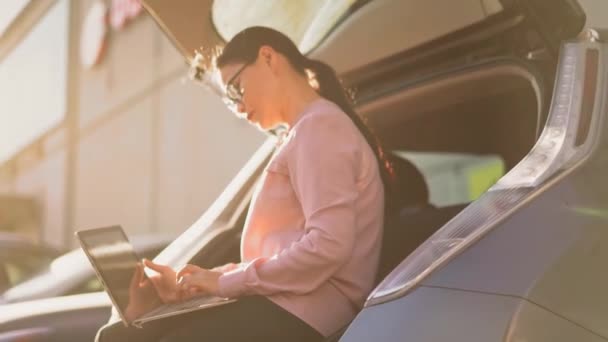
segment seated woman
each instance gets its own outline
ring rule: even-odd
[[[248,121],[265,131],[284,124],[288,128],[256,189],[243,231],[241,245],[241,262],[208,270],[189,264],[179,271],[145,260],[144,265],[158,272],[151,280],[164,301],[170,302],[201,293],[239,299],[230,304],[151,322],[138,329],[117,324],[101,328],[97,341],[138,340],[190,341],[321,341],[350,322],[360,309],[373,286],[378,267],[383,225],[385,189],[389,181],[388,164],[378,143],[354,110],[334,71],[325,64],[302,55],[291,40],[280,32],[268,28],[252,27],[237,34],[225,47],[216,61],[228,97],[240,113],[245,113]]]

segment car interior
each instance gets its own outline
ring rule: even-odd
[[[456,152],[477,155],[496,155],[501,158],[507,171],[516,165],[531,149],[536,139],[542,107],[540,89],[534,76],[523,67],[506,61],[492,61],[442,75],[407,86],[396,86],[394,91],[365,102],[359,108],[359,112],[366,116],[370,125],[381,138],[386,148],[390,150],[402,150]],[[377,280],[381,280],[395,267],[438,229],[467,206],[467,202],[441,207],[433,206],[428,200],[428,185],[423,174],[405,164],[407,160],[397,158],[393,161],[397,178],[395,203],[399,203],[396,211],[389,213],[386,219],[381,263]]]

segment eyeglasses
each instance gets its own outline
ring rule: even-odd
[[[246,67],[250,65],[250,63],[246,63],[233,75],[226,85],[226,95],[229,101],[235,106],[242,103],[244,91],[240,86],[240,82],[235,82],[238,77]]]

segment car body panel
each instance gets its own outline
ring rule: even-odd
[[[595,132],[601,134],[592,153],[582,164],[573,166],[571,171],[535,197],[523,208],[483,239],[428,278],[422,284],[515,296],[527,299],[601,335],[608,338],[608,327],[604,324],[608,313],[608,298],[604,294],[608,284],[608,275],[603,271],[606,252],[603,247],[608,241],[608,233],[605,228],[608,221],[608,190],[597,185],[604,184],[608,168],[606,137],[608,130],[608,112],[606,102],[606,81],[599,82],[595,108],[595,116],[602,119],[595,123]],[[608,59],[604,59],[600,72],[607,75],[604,80],[608,79]]]
[[[0,307],[0,342],[17,341],[89,341],[93,339],[97,330],[110,317],[111,301],[105,292],[92,293],[44,299],[5,305]]]
[[[0,324],[4,324],[15,321],[40,315],[47,315],[63,311],[75,311],[93,307],[104,307],[109,308],[111,305],[109,298],[105,292],[94,292],[96,293],[83,294],[42,299],[11,304],[7,304],[0,306]]]
[[[435,287],[421,286],[406,296],[385,304],[364,309],[353,322],[340,341],[364,342],[371,341],[407,341],[426,342],[449,341],[484,342],[493,341],[533,341],[537,342],[605,341],[591,332],[539,306],[516,297]]]
[[[590,41],[565,43],[570,52],[577,51],[577,63],[574,67],[578,72],[571,74],[575,79],[575,104],[570,115],[577,115],[573,120],[579,129],[569,139],[572,150],[559,160],[561,167],[537,186],[527,185],[520,179],[506,176],[497,183],[496,189],[512,187],[526,189],[527,194],[516,203],[504,203],[500,206],[517,206],[517,210],[510,212],[506,218],[497,222],[493,228],[449,259],[444,259],[437,269],[419,277],[415,286],[430,287],[509,297],[537,306],[543,310],[527,310],[525,315],[519,315],[520,310],[514,311],[509,319],[509,331],[515,331],[518,325],[530,326],[528,330],[520,330],[519,335],[509,334],[503,339],[508,341],[527,340],[559,340],[536,335],[543,328],[539,323],[546,312],[558,317],[570,327],[579,327],[579,335],[569,340],[594,340],[608,338],[608,330],[604,324],[608,311],[608,302],[604,293],[608,283],[608,278],[602,270],[604,262],[602,247],[608,239],[605,227],[608,220],[608,190],[601,187],[608,172],[608,159],[606,155],[608,139],[608,103],[605,95],[608,88],[608,45]],[[386,301],[368,305],[350,327],[349,331],[357,326],[365,327],[375,320],[391,319],[390,302],[415,295],[415,288],[409,292],[401,291],[401,298],[396,294]],[[370,318],[366,311],[379,306],[387,308],[374,309],[381,317]],[[357,340],[356,334],[346,334],[344,341]],[[469,341],[472,339],[451,337],[451,341]],[[463,310],[459,305],[442,311]],[[553,102],[554,109],[558,113],[560,102]],[[439,318],[433,318],[437,326],[443,326]],[[459,214],[463,219],[468,213],[468,208]],[[558,95],[562,85],[558,83],[555,90]],[[548,124],[555,124],[550,116]],[[529,156],[536,156],[534,148]],[[399,322],[407,325],[407,318]],[[482,198],[473,206],[482,204]],[[521,167],[528,165],[524,159]]]

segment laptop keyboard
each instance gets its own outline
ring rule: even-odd
[[[203,305],[216,302],[226,300],[221,298],[212,296],[202,296],[195,298],[191,299],[185,302],[179,302],[175,303],[165,304],[147,313],[145,316],[149,317],[158,315],[167,312],[171,312],[178,311],[195,308]]]
[[[185,309],[197,307],[201,305],[209,303],[213,297],[209,296],[201,296],[203,297],[198,297],[194,299],[189,300],[185,302],[174,303],[168,304],[163,307],[163,311],[169,310],[170,311],[180,310]]]
[[[201,296],[184,302],[160,305],[161,306],[145,314],[134,322],[133,325],[139,327],[147,321],[172,315],[196,310],[223,304],[233,302],[237,299],[231,299],[212,296]]]

